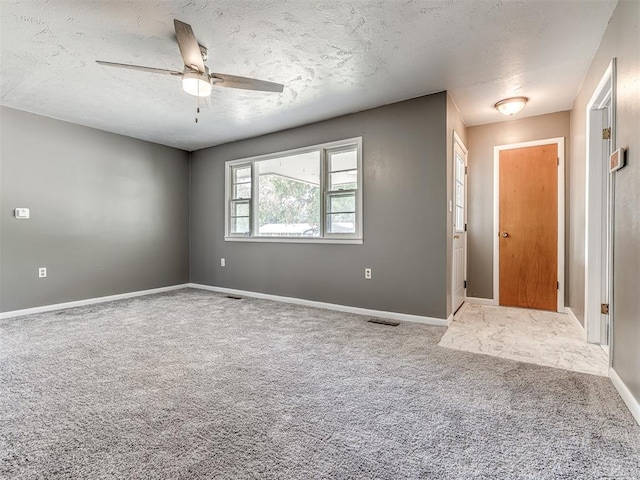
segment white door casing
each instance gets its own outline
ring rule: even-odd
[[[615,115],[616,103],[615,80],[616,62],[614,58],[609,65],[586,107],[586,156],[585,221],[585,295],[584,316],[587,341],[591,343],[607,344],[607,322],[608,326],[609,353],[611,362],[613,346],[611,341],[613,337],[614,319],[613,291],[612,258],[614,212],[613,203],[615,184],[615,175],[610,174],[608,168],[608,155],[615,147]],[[601,315],[601,304],[609,302],[609,316]],[[611,128],[609,140],[603,139],[603,128]]]

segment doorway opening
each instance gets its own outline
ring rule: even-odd
[[[609,173],[608,160],[615,146],[615,59],[613,59],[595,90],[586,108],[586,158],[585,245],[586,258],[585,267],[585,329],[588,342],[600,344],[611,358],[611,343],[613,324],[613,306],[611,301],[613,297],[613,236],[615,176]]]
[[[548,310],[564,313],[565,278],[564,265],[565,227],[564,186],[564,138],[554,138],[494,147],[494,304]]]

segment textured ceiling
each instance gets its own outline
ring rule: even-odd
[[[530,96],[530,103],[519,116],[536,115],[570,108],[616,3],[608,0],[537,1],[463,0],[436,1],[418,0],[259,0],[177,1],[141,0],[83,1],[79,0],[0,0],[1,33],[0,64],[2,105],[159,143],[191,150],[271,132],[448,89],[469,126],[505,119],[491,107],[498,99],[516,95]],[[210,107],[201,111],[199,123],[195,123],[195,99],[182,91],[180,78],[105,67],[95,64],[95,59],[181,70],[183,66],[173,30],[174,17],[191,24],[200,43],[209,48],[208,66],[215,72],[254,77],[286,84],[283,94],[214,88]]]

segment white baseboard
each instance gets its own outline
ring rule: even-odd
[[[496,304],[495,303],[494,299],[489,299],[474,297],[465,297],[465,301],[472,304],[483,305],[488,305],[492,306]]]
[[[586,341],[587,341],[586,331],[584,327],[578,319],[570,307],[565,307],[565,313],[573,320],[575,324],[579,329],[581,333],[582,338]]]
[[[635,419],[640,426],[640,404],[638,400],[634,398],[631,392],[627,387],[622,380],[618,375],[613,368],[609,368],[609,376],[612,382],[626,405]]]
[[[453,321],[454,315],[453,313],[449,315],[449,316],[446,320],[446,325],[449,326],[450,326]]]
[[[189,283],[187,287],[222,293],[250,297],[300,305],[331,310],[390,319],[439,326],[448,326],[448,320],[431,317],[362,308],[308,300],[298,298],[281,296],[241,290],[206,285],[193,283]]]
[[[94,304],[148,295],[181,289],[188,288],[188,283],[146,290],[93,298],[56,304],[42,306],[5,312],[0,313],[0,319],[3,319],[33,314],[65,309]]]

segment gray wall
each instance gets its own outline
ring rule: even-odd
[[[0,111],[0,236],[0,312],[185,283],[188,279],[188,153],[179,150],[3,107]],[[31,208],[31,220],[18,220],[12,216],[14,207]],[[39,280],[36,269],[43,266],[48,268],[48,277]]]
[[[467,132],[469,154],[468,163],[468,267],[467,278],[468,282],[467,295],[472,297],[493,299],[493,259],[494,225],[493,220],[494,156],[493,146],[560,137],[565,137],[565,150],[568,150],[568,140],[570,132],[570,115],[568,111],[549,114],[477,126],[468,127]],[[571,235],[569,225],[565,233],[567,239]],[[566,170],[568,179],[570,169],[568,160]],[[568,152],[565,152],[565,160],[569,159]],[[565,294],[569,286],[565,284]],[[571,208],[568,203],[565,208]]]
[[[452,283],[453,267],[452,263],[453,257],[453,212],[448,210],[448,204],[454,200],[453,177],[453,132],[455,131],[467,147],[467,128],[461,115],[451,96],[447,93],[447,130],[446,134],[447,142],[447,176],[446,180],[447,188],[447,229],[446,231],[447,239],[446,243],[447,247],[447,288],[446,292],[447,316],[452,313],[452,294],[453,288]]]
[[[446,293],[447,161],[446,132],[447,94],[443,92],[281,132],[193,152],[191,162],[191,281],[197,283],[339,304],[442,318],[447,316]],[[224,163],[228,160],[281,151],[356,136],[363,136],[363,159],[364,241],[363,245],[246,243],[224,241]],[[364,280],[364,267],[373,268],[373,280]],[[220,257],[226,258],[226,267],[220,267]]]
[[[613,315],[613,367],[639,402],[640,400],[640,298],[638,284],[638,275],[640,271],[640,28],[640,1],[621,0],[615,10],[571,112],[571,168],[570,199],[571,205],[570,218],[576,241],[576,249],[570,253],[571,282],[577,284],[571,293],[570,306],[583,317],[584,309],[584,270],[585,254],[584,250],[585,176],[585,152],[586,106],[612,58],[617,57],[617,86],[616,147],[627,147],[627,166],[616,174],[615,183],[614,276]]]

